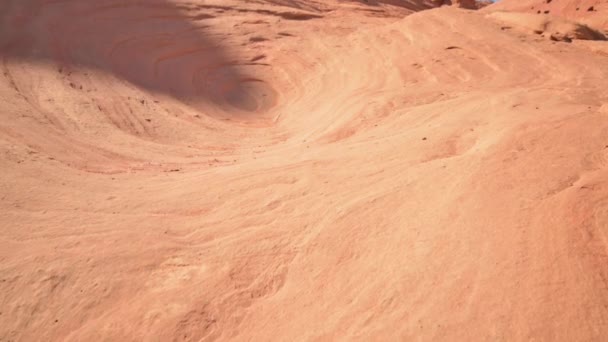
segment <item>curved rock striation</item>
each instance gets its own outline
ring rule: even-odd
[[[307,1],[303,0],[79,1],[8,0],[0,3],[0,280],[0,340],[88,341],[93,340],[397,340],[601,340],[607,332],[603,322],[608,319],[606,228],[608,224],[608,89],[608,49],[605,41],[575,40],[570,44],[546,39],[501,17],[487,12],[446,7],[416,12],[433,6],[422,1]]]

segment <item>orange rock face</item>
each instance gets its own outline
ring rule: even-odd
[[[608,203],[608,44],[588,31],[603,35],[601,20],[607,16],[603,2],[593,2],[594,11],[577,11],[562,1],[548,3],[503,0],[478,12],[434,5],[432,1],[196,0],[0,0],[0,341],[305,341],[310,340],[421,341],[602,341],[608,334],[607,245]]]
[[[554,0],[550,1],[544,0],[501,0],[489,8],[492,10],[501,10],[534,13],[544,15],[548,14],[554,16],[564,17],[572,20],[581,21],[604,31],[608,31],[608,15],[605,14],[608,12],[608,0]]]

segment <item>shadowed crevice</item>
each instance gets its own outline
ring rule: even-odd
[[[205,25],[205,20],[215,18],[216,12],[178,4],[165,0],[70,0],[56,1],[34,0],[5,0],[0,3],[0,53],[6,59],[33,60],[49,60],[60,67],[67,66],[90,67],[111,73],[139,87],[149,91],[169,94],[185,102],[206,101],[216,105],[250,111],[259,110],[265,99],[256,97],[273,91],[263,82],[252,83],[251,78],[239,69],[239,64],[220,43],[221,38]]]

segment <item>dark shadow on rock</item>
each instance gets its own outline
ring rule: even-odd
[[[420,11],[430,9],[438,6],[432,1],[436,0],[428,0],[424,1],[414,0],[357,0],[357,1],[369,6],[379,6],[382,4],[388,5],[405,8],[412,11]]]
[[[0,2],[0,53],[4,59],[37,60],[49,60],[60,68],[76,66],[94,68],[109,72],[147,91],[166,93],[186,102],[205,100],[220,106],[229,106],[248,111],[260,109],[260,101],[268,101],[256,98],[273,90],[261,80],[256,80],[241,73],[236,62],[211,34],[203,21],[214,17],[215,12],[188,5],[181,5],[165,0],[4,0]]]

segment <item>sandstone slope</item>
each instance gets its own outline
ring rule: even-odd
[[[500,0],[490,7],[489,10],[498,10],[522,12],[526,12],[540,14],[548,14],[585,22],[600,29],[608,31],[608,15],[605,14],[608,12],[608,0]]]
[[[489,13],[446,7],[410,14],[431,5],[423,4],[267,0],[125,1],[73,1],[11,0],[0,3],[0,172],[0,341],[330,340],[600,340],[608,334],[608,239],[608,47],[605,41],[556,42],[509,26]]]

